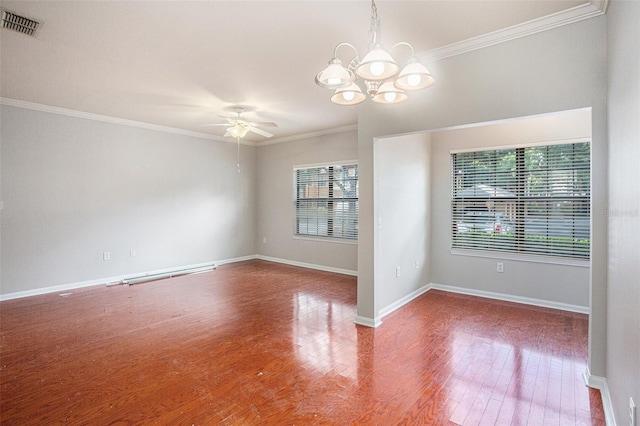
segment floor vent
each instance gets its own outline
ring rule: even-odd
[[[3,9],[1,10],[2,14],[2,18],[0,23],[0,27],[10,29],[31,36],[35,36],[36,31],[40,25],[40,23],[36,21],[13,13]]]

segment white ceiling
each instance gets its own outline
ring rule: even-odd
[[[4,29],[0,31],[1,43],[0,57],[1,67],[0,95],[5,98],[221,136],[225,127],[204,127],[209,123],[224,122],[216,115],[229,112],[235,104],[247,107],[247,118],[256,121],[274,121],[280,127],[268,130],[275,134],[274,140],[286,140],[294,135],[309,134],[350,126],[356,123],[356,107],[340,107],[329,102],[331,92],[314,85],[314,75],[325,67],[337,43],[347,41],[357,46],[362,56],[367,45],[371,2],[364,1],[52,1],[2,1],[1,7],[43,23],[35,38]],[[385,44],[389,46],[399,41],[409,41],[424,58],[438,59],[437,51],[442,56],[465,40],[483,41],[482,35],[515,32],[524,23],[533,20],[545,25],[548,19],[561,16],[567,22],[592,11],[595,0],[511,0],[386,1],[379,0],[377,4]],[[339,55],[345,63],[350,59],[345,49]],[[247,140],[259,142],[264,139],[254,135]]]

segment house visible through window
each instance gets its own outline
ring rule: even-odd
[[[451,153],[452,211],[452,248],[499,252],[507,252],[589,260],[590,243],[590,142],[564,144],[543,145],[506,149]]]
[[[354,163],[294,168],[294,203],[295,213],[294,234],[300,236],[315,236],[339,238],[357,240],[358,234],[358,165]]]

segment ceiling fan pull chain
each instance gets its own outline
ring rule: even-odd
[[[238,136],[237,141],[237,170],[239,174],[240,172],[240,139]]]

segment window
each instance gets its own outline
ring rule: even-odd
[[[590,237],[590,142],[583,142],[494,150],[451,153],[452,211],[452,248],[570,258],[589,260]]]
[[[339,238],[357,240],[358,234],[358,165],[354,163],[306,167],[300,167],[294,168],[294,202],[295,214],[294,233],[298,236],[315,236]]]

